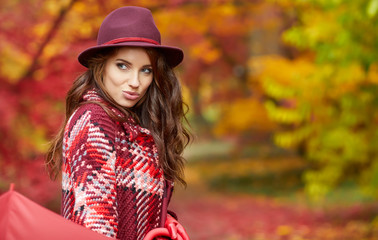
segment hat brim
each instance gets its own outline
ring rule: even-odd
[[[126,47],[124,46],[137,47],[155,48],[157,49],[164,55],[166,60],[169,65],[173,68],[180,64],[182,61],[184,56],[183,52],[180,48],[168,46],[160,45],[155,45],[150,43],[138,42],[126,42],[122,43],[112,44],[107,45],[103,45],[92,47],[89,48],[80,53],[78,57],[78,61],[84,66],[88,68],[89,67],[88,60],[95,56],[98,51],[102,49],[114,47]]]

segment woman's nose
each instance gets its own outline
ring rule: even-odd
[[[139,85],[139,75],[137,71],[133,72],[129,79],[128,83],[130,87],[135,88],[137,88]]]

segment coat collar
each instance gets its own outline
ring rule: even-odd
[[[105,104],[106,106],[118,116],[126,120],[122,122],[117,122],[117,124],[122,124],[123,128],[124,128],[127,135],[128,135],[129,141],[131,141],[135,140],[138,136],[143,135],[150,135],[151,137],[151,131],[147,129],[140,126],[131,115],[127,116],[127,117],[120,111],[116,108],[112,106],[104,99],[100,96],[96,90],[97,89],[89,89],[83,96],[83,101],[98,102]]]

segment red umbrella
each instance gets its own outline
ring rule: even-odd
[[[39,205],[13,190],[13,186],[11,184],[11,189],[0,197],[0,240],[32,240],[36,239],[41,240],[68,240],[82,239],[89,240],[109,240],[109,238],[70,221],[55,213]]]

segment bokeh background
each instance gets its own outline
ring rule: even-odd
[[[95,44],[98,29],[103,19],[111,11],[126,4],[149,7],[162,34],[163,43],[182,47],[185,53],[185,61],[176,70],[182,83],[185,99],[189,107],[188,118],[195,138],[185,152],[188,161],[186,171],[187,189],[177,186],[171,205],[193,239],[244,239],[257,240],[287,239],[293,240],[316,239],[378,239],[378,37],[378,0],[117,0],[8,0],[0,2],[0,192],[7,191],[11,182],[15,182],[15,189],[29,198],[58,213],[60,206],[60,182],[49,180],[43,164],[47,143],[63,122],[65,94],[75,78],[85,69],[78,64],[76,57],[84,49]]]

